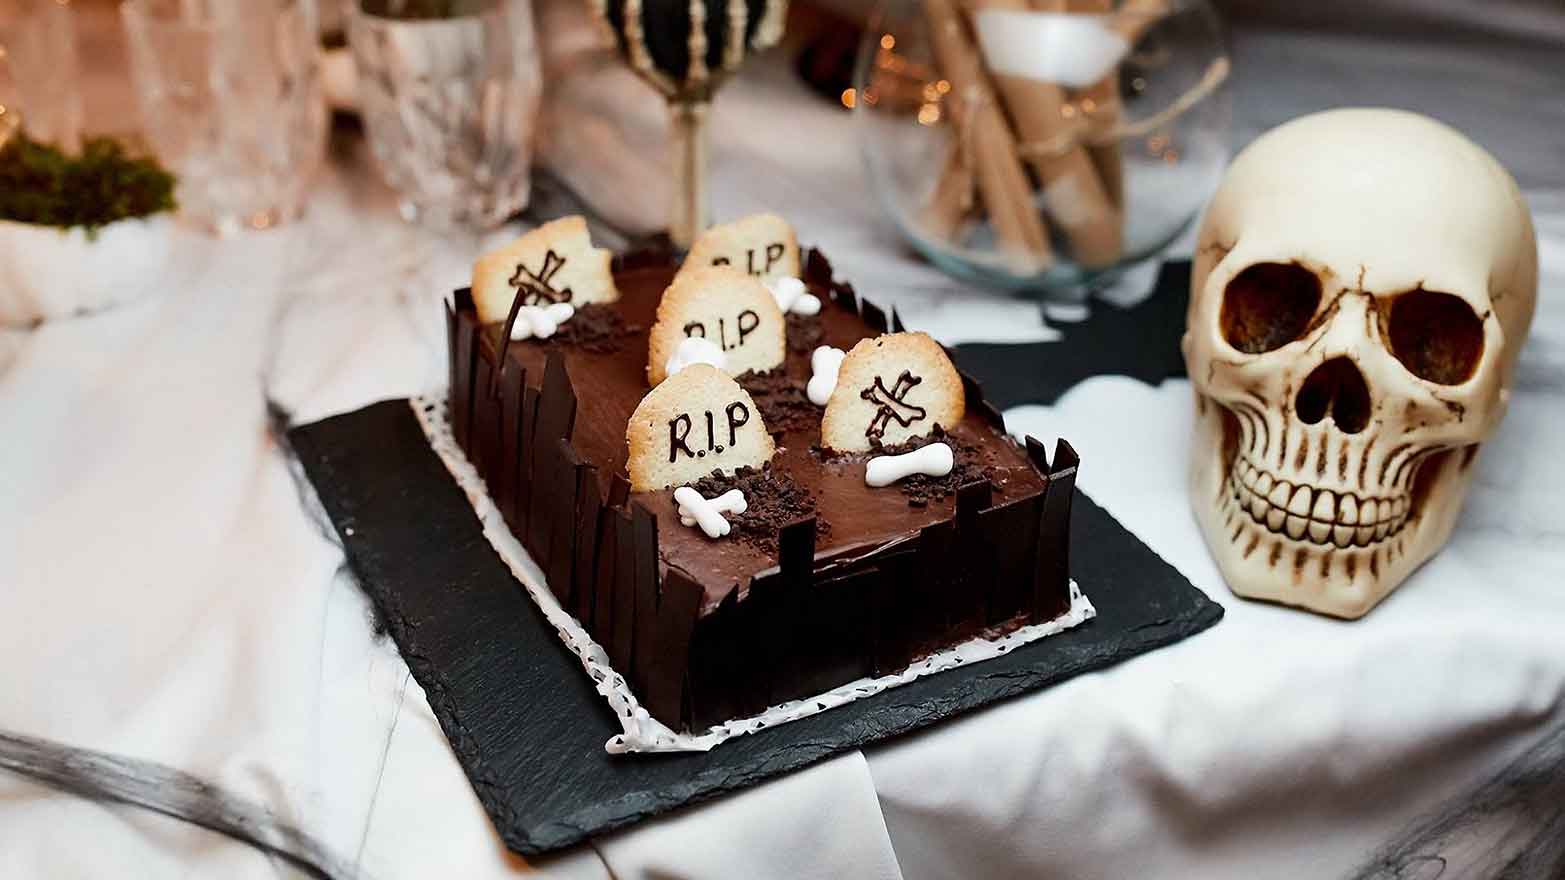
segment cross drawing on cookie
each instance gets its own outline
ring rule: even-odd
[[[551,249],[546,254],[542,268],[536,274],[519,263],[514,274],[507,282],[519,291],[523,305],[531,306],[570,302],[573,295],[571,289],[557,290],[553,287],[552,279],[565,264],[567,260]]]
[[[891,419],[904,428],[927,417],[927,410],[904,401],[908,392],[922,381],[921,377],[916,377],[909,371],[904,370],[890,390],[885,387],[881,378],[877,376],[872,386],[861,391],[861,398],[877,405],[879,409],[866,430],[866,436],[872,443],[879,444]]]

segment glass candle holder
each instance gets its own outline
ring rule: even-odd
[[[0,53],[18,94],[18,106],[26,111],[28,132],[35,140],[54,144],[71,153],[80,149],[84,115],[77,41],[70,3],[66,0],[20,0]]]
[[[945,272],[984,284],[1073,301],[1165,248],[1189,226],[1219,180],[1226,162],[1231,111],[1227,83],[1229,64],[1217,17],[1205,0],[1056,0],[1057,10],[1026,0],[886,0],[872,20],[856,68],[854,104],[861,151],[871,188],[908,241]]]
[[[397,193],[404,218],[440,225],[496,226],[529,202],[534,128],[542,86],[529,2],[525,0],[468,0],[438,3],[409,0],[356,0],[349,11],[349,37],[357,67],[357,95],[371,147],[382,176]]]
[[[223,236],[245,228],[267,228],[301,214],[311,180],[324,156],[326,117],[321,87],[316,0],[127,0],[121,8],[129,42],[132,76],[141,107],[145,136],[162,162],[179,176],[178,199],[182,215]]]

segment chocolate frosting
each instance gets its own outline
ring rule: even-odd
[[[595,463],[606,494],[613,475],[625,473],[628,451],[624,434],[631,413],[649,389],[646,379],[647,337],[661,295],[673,278],[675,266],[658,266],[620,272],[615,279],[622,298],[616,305],[626,329],[613,350],[578,345],[568,336],[511,343],[505,353],[530,375],[541,375],[549,353],[560,353],[579,402],[571,442],[584,460]],[[767,424],[777,438],[778,451],[770,466],[818,501],[815,515],[830,531],[830,542],[817,547],[817,560],[841,553],[863,554],[917,535],[924,527],[950,519],[956,506],[952,491],[918,493],[922,504],[912,505],[900,487],[869,488],[863,479],[866,456],[821,454],[818,411],[815,419],[788,418],[780,425]],[[632,495],[657,516],[661,570],[677,568],[704,588],[703,613],[710,612],[735,587],[743,598],[756,575],[776,568],[779,559],[759,542],[708,539],[700,530],[681,526],[671,489]],[[971,406],[962,422],[948,429],[954,448],[962,451],[961,473],[988,476],[997,502],[1037,494],[1046,483],[1020,448],[981,408]],[[806,320],[818,325],[817,342],[845,350],[877,332],[857,314],[843,307],[828,307],[812,318],[791,315],[790,334]],[[780,373],[801,395],[810,375],[810,349],[790,345]],[[484,328],[485,357],[493,358],[502,328],[497,323]],[[831,292],[814,283],[811,291],[827,301]],[[764,383],[776,394],[780,379],[771,375]],[[799,510],[799,518],[811,515],[808,509]]]
[[[968,415],[946,431],[958,464],[952,475],[873,490],[862,482],[867,455],[840,455],[819,449],[819,419],[797,406],[814,338],[845,349],[867,336],[903,329],[897,317],[857,298],[851,286],[837,282],[819,251],[808,251],[804,279],[826,306],[809,324],[791,320],[792,345],[784,366],[768,375],[746,377],[778,442],[778,452],[760,474],[736,474],[700,483],[707,490],[746,480],[755,496],[755,516],[740,519],[738,532],[718,541],[679,523],[671,490],[632,494],[625,476],[627,418],[645,393],[646,331],[658,299],[677,267],[667,254],[637,253],[616,260],[616,281],[624,298],[583,325],[549,339],[501,344],[503,327],[480,327],[469,291],[458,290],[447,312],[453,432],[517,537],[542,570],[549,588],[595,638],[651,714],[670,725],[692,730],[867,676],[896,671],[931,650],[985,632],[1053,618],[1068,608],[1069,526],[1077,456],[1062,440],[1051,459],[1033,438],[1021,449],[1004,432],[1002,419],[974,381],[963,375]]]

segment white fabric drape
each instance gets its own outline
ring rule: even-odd
[[[437,386],[446,374],[440,298],[463,282],[478,241],[406,228],[363,166],[331,170],[303,223],[225,243],[184,235],[161,297],[116,311],[0,337],[0,729],[175,766],[265,806],[370,877],[503,877],[538,871],[569,877],[1333,876],[1349,872],[1414,820],[1475,784],[1565,718],[1565,539],[1557,515],[1565,474],[1555,451],[1565,405],[1565,173],[1552,132],[1565,131],[1558,55],[1242,34],[1238,46],[1239,137],[1342,98],[1433,110],[1497,151],[1529,189],[1543,244],[1544,291],[1507,423],[1482,455],[1477,485],[1451,546],[1370,617],[1351,625],[1233,599],[1220,583],[1188,513],[1183,478],[1191,415],[1187,383],[1152,388],[1115,376],[1089,380],[1056,404],[1008,413],[1015,430],[1070,438],[1085,458],[1080,485],[1229,611],[1217,628],[1168,649],[529,864],[503,850],[392,642],[374,632],[371,613],[268,426],[268,396],[301,422]],[[719,217],[765,208],[786,213],[859,289],[947,340],[1051,338],[1033,305],[969,292],[908,257],[861,182],[849,118],[804,94],[778,63],[760,63],[715,103],[714,187]],[[135,809],[91,804],[0,772],[0,876],[270,876],[292,870],[211,832]],[[581,166],[551,152],[559,175],[577,181],[619,134],[604,128],[572,134]],[[640,92],[601,97],[606,106],[648,105]]]

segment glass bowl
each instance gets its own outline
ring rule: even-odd
[[[1191,224],[1214,189],[1227,162],[1231,106],[1228,57],[1219,19],[1206,0],[1069,0],[1070,12],[1041,12],[1024,0],[885,0],[872,18],[856,65],[854,89],[843,97],[854,109],[860,148],[871,188],[899,229],[918,250],[945,272],[983,284],[1072,302],[1169,246]]]

